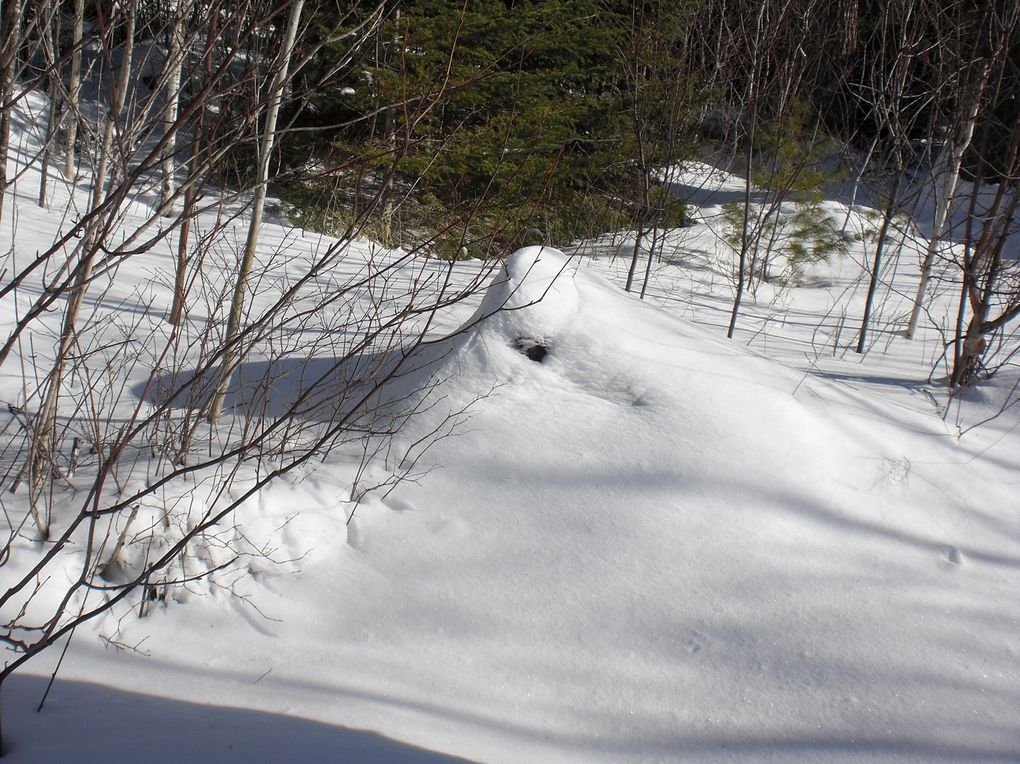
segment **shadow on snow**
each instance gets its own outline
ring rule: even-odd
[[[57,681],[42,713],[34,713],[47,681],[45,677],[14,675],[5,686],[8,738],[4,761],[43,763],[133,761],[145,761],[151,764],[176,764],[180,762],[331,761],[359,761],[383,764],[431,764],[463,762],[467,760],[392,740],[377,733],[256,710],[214,706],[128,692],[97,684],[64,680]]]

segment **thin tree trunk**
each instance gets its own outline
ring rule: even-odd
[[[641,245],[645,232],[645,223],[650,209],[650,181],[648,172],[646,150],[644,142],[641,120],[636,118],[635,129],[638,146],[638,152],[639,170],[641,174],[641,206],[638,216],[634,246],[625,287],[625,291],[631,292],[636,274]],[[635,109],[640,108],[636,104]]]
[[[186,287],[190,230],[193,207],[198,194],[196,182],[204,146],[212,140],[206,133],[208,126],[208,111],[204,102],[199,112],[197,127],[192,131],[189,162],[189,176],[192,181],[186,188],[183,204],[183,219],[178,239],[173,301],[168,321],[173,326],[179,325],[183,317],[186,294]],[[213,75],[213,53],[218,35],[217,17],[214,13],[209,19],[202,65],[204,82],[211,82]]]
[[[40,185],[38,200],[38,206],[46,208],[47,187],[52,147],[56,133],[58,110],[58,85],[60,73],[56,63],[57,55],[56,48],[60,35],[60,14],[52,10],[46,24],[45,37],[42,44],[49,82],[49,99],[46,136],[41,159]]]
[[[0,222],[3,218],[5,192],[9,184],[7,172],[7,160],[9,152],[11,125],[11,119],[15,102],[15,76],[17,55],[20,45],[21,23],[23,12],[23,0],[6,0],[0,13],[0,55],[3,63],[0,67]]]
[[[647,42],[645,38],[645,22],[643,8],[639,5],[635,5],[632,10],[632,24],[630,32],[632,36],[632,68],[633,128],[637,151],[637,162],[640,175],[640,206],[636,227],[636,235],[624,291],[630,292],[634,285],[642,240],[645,232],[644,227],[649,210],[649,190],[648,153],[645,143],[645,123],[642,100],[643,56]]]
[[[936,196],[936,206],[931,234],[922,265],[919,284],[905,335],[906,339],[912,339],[916,331],[926,292],[937,247],[947,220],[960,174],[964,154],[972,141],[982,94],[986,84],[990,70],[990,64],[986,64],[980,80],[981,84],[978,90],[974,95],[962,127],[960,139],[954,142],[945,164],[946,170],[945,177]]]
[[[630,292],[632,288],[637,269],[637,265],[640,253],[640,248],[644,233],[643,228],[643,216],[640,216],[637,225],[636,234],[625,287],[625,291]]]
[[[296,0],[291,7],[280,60],[269,91],[269,101],[264,132],[259,148],[259,159],[252,215],[240,268],[234,290],[225,338],[223,362],[219,384],[204,413],[205,417],[213,424],[219,421],[232,374],[243,355],[237,345],[247,293],[247,280],[252,267],[260,233],[268,182],[270,160],[275,139],[276,127],[284,89],[288,79],[289,65],[295,41],[304,0]]]
[[[52,446],[53,432],[67,359],[75,340],[78,318],[92,275],[97,255],[100,249],[98,238],[102,222],[98,219],[87,229],[82,255],[83,259],[70,292],[54,365],[46,380],[44,397],[38,413],[34,441],[30,458],[30,499],[35,509]],[[123,111],[131,68],[136,17],[136,5],[132,1],[128,5],[128,18],[121,65],[110,110],[106,117],[102,147],[92,189],[91,210],[101,207],[106,186],[106,173],[112,152],[115,127]],[[41,537],[46,540],[49,535],[49,517],[36,512],[36,520]]]
[[[949,389],[953,388],[953,380],[959,367],[962,353],[963,331],[966,313],[967,300],[971,284],[971,252],[977,204],[977,194],[972,193],[969,202],[964,231],[964,245],[961,287],[954,330],[953,353],[953,365],[947,378]],[[984,179],[984,160],[980,158],[977,175],[974,180],[975,188],[980,187]]]
[[[131,70],[136,20],[136,4],[129,0],[128,4],[128,19],[122,51],[122,56],[111,104],[104,123],[104,130],[98,163],[93,177],[91,210],[101,207],[107,186],[107,176],[111,164],[114,140],[117,124],[123,112]],[[93,236],[101,223],[97,220],[86,236],[87,240]],[[95,247],[87,247],[85,257],[90,257]],[[106,43],[112,45],[112,34]],[[108,54],[112,62],[112,49]]]
[[[745,273],[749,244],[749,231],[752,182],[752,167],[758,129],[760,89],[758,79],[763,73],[762,37],[766,28],[766,13],[768,6],[763,2],[758,9],[758,15],[755,23],[751,54],[751,70],[748,82],[747,106],[750,122],[748,129],[746,154],[747,158],[740,251],[738,257],[738,267],[737,284],[726,336],[729,340],[734,336],[736,324],[741,305],[747,277]]]
[[[999,183],[991,208],[983,216],[982,227],[970,261],[965,263],[963,292],[958,320],[956,360],[949,384],[953,388],[969,384],[980,365],[980,360],[986,349],[985,335],[992,333],[1020,314],[1020,299],[1014,294],[1011,304],[1004,305],[998,317],[989,318],[1002,270],[1004,254],[1011,227],[1020,206],[1020,178],[1016,175],[1020,165],[1020,119],[1014,127],[1010,143],[1007,178]],[[959,335],[966,303],[970,305],[972,315],[961,343]],[[979,170],[978,180],[984,176]]]
[[[657,223],[653,222],[651,233],[651,242],[647,261],[644,276],[642,287],[638,298],[644,300],[650,278],[654,255],[657,243],[658,233]]]
[[[747,276],[745,272],[747,265],[747,256],[750,243],[750,213],[752,181],[751,176],[752,148],[755,137],[755,126],[753,122],[749,139],[747,171],[745,180],[744,197],[740,250],[738,254],[738,269],[736,289],[727,331],[727,338],[732,339],[740,309]]]
[[[856,352],[861,355],[864,351],[869,324],[880,271],[882,265],[885,245],[888,238],[888,233],[896,207],[896,202],[903,175],[903,169],[898,169],[895,176],[889,199],[883,212],[883,217],[876,243],[875,255],[871,270],[869,285],[865,301],[863,317]]]
[[[845,232],[848,226],[856,201],[863,178],[879,140],[879,134],[876,130],[876,134],[871,143],[865,155],[855,179],[842,229]]]
[[[180,232],[178,237],[173,300],[168,320],[171,325],[178,326],[182,321],[186,295],[187,269],[191,219],[194,203],[194,190],[190,186],[185,192]]]
[[[183,61],[183,49],[184,27],[190,4],[189,0],[176,0],[170,25],[167,64],[168,70],[166,81],[166,101],[163,111],[163,125],[166,138],[161,160],[162,185],[160,207],[168,205],[174,196],[176,164],[174,158],[177,146],[176,135],[176,122],[178,118],[180,83]],[[168,209],[165,214],[171,215],[172,211]]]
[[[75,176],[76,145],[79,115],[79,99],[81,84],[82,50],[84,19],[84,0],[75,0],[72,45],[71,63],[68,88],[67,117],[64,174],[66,178],[71,179]]]
[[[381,243],[386,247],[394,247],[393,232],[393,222],[394,208],[393,195],[390,187],[392,183],[392,174],[387,174],[385,186],[382,190],[383,196],[383,207],[380,224],[380,235]],[[390,152],[395,156],[397,148],[394,129],[395,123],[392,108],[386,108],[385,115],[385,133]],[[393,48],[395,51],[400,43],[400,13],[399,9],[394,12],[394,34],[392,40]]]

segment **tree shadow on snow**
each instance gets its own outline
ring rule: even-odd
[[[422,347],[410,353],[398,348],[391,351],[364,353],[345,358],[291,357],[243,362],[232,374],[224,402],[224,411],[249,417],[274,418],[292,416],[315,421],[334,421],[370,403],[374,406],[391,405],[407,399],[428,387],[430,376],[450,346],[444,345]],[[158,374],[133,387],[133,394],[155,405],[167,405],[175,409],[199,410],[210,400],[220,379],[221,371],[219,366]]]
[[[123,691],[92,683],[58,679],[42,712],[34,713],[47,681],[45,677],[14,675],[5,684],[5,762],[43,764],[144,761],[150,764],[178,764],[182,762],[371,762],[382,764],[467,762],[468,760],[389,739],[378,733],[254,710],[206,705]]]
[[[739,190],[713,188],[706,185],[684,182],[673,179],[666,184],[671,194],[685,203],[696,207],[721,206],[731,202],[743,203],[745,199],[745,190]],[[767,195],[763,192],[752,190],[750,197],[751,203],[757,203],[765,199]]]

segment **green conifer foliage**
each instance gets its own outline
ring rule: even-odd
[[[343,226],[343,207],[378,189],[396,157],[400,161],[387,192],[394,200],[401,242],[432,236],[440,255],[467,249],[477,256],[505,249],[540,231],[543,241],[562,244],[582,235],[627,225],[643,206],[636,177],[648,169],[635,161],[634,113],[640,108],[646,143],[654,148],[643,164],[657,162],[665,142],[650,133],[669,134],[671,154],[676,154],[677,114],[667,90],[687,87],[676,75],[682,50],[675,43],[683,24],[646,23],[641,33],[656,33],[655,59],[637,61],[633,5],[595,0],[495,1],[423,0],[399,5],[399,13],[390,13],[361,57],[313,92],[305,120],[336,127],[290,143],[285,161],[295,166],[314,157],[324,169],[338,169],[293,185],[287,196],[305,222]],[[643,88],[635,90],[635,63],[639,64]],[[356,168],[344,164],[354,158],[373,157]],[[327,68],[321,62],[310,67],[308,77]]]

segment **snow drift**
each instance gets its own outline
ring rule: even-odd
[[[142,639],[149,656],[123,655],[113,662],[93,641],[79,640],[64,674],[187,701],[226,705],[381,732],[412,745],[486,761],[857,761],[1009,760],[1017,757],[1016,591],[1020,582],[1020,547],[1002,532],[1010,465],[990,459],[970,466],[972,503],[963,506],[940,478],[971,457],[948,438],[938,417],[902,410],[776,364],[633,298],[550,248],[528,248],[510,257],[448,354],[433,368],[438,401],[417,423],[425,432],[450,411],[469,405],[470,420],[423,457],[421,482],[405,482],[385,497],[364,496],[348,526],[348,505],[337,500],[353,469],[339,458],[262,493],[241,518],[252,529],[283,528],[275,555],[293,562],[263,569],[236,590],[119,624],[126,645]],[[60,684],[42,718],[10,706],[20,744],[11,761],[58,761],[65,751],[38,728],[40,718],[86,740],[90,722],[80,703],[61,704]],[[230,735],[259,736],[264,729],[255,714],[231,717],[230,734],[194,731],[216,761],[235,760]],[[96,745],[96,758],[130,756],[134,731]],[[320,734],[306,747],[294,739],[291,759],[313,759],[324,745]],[[538,363],[521,350],[522,337],[541,344],[548,352]]]

